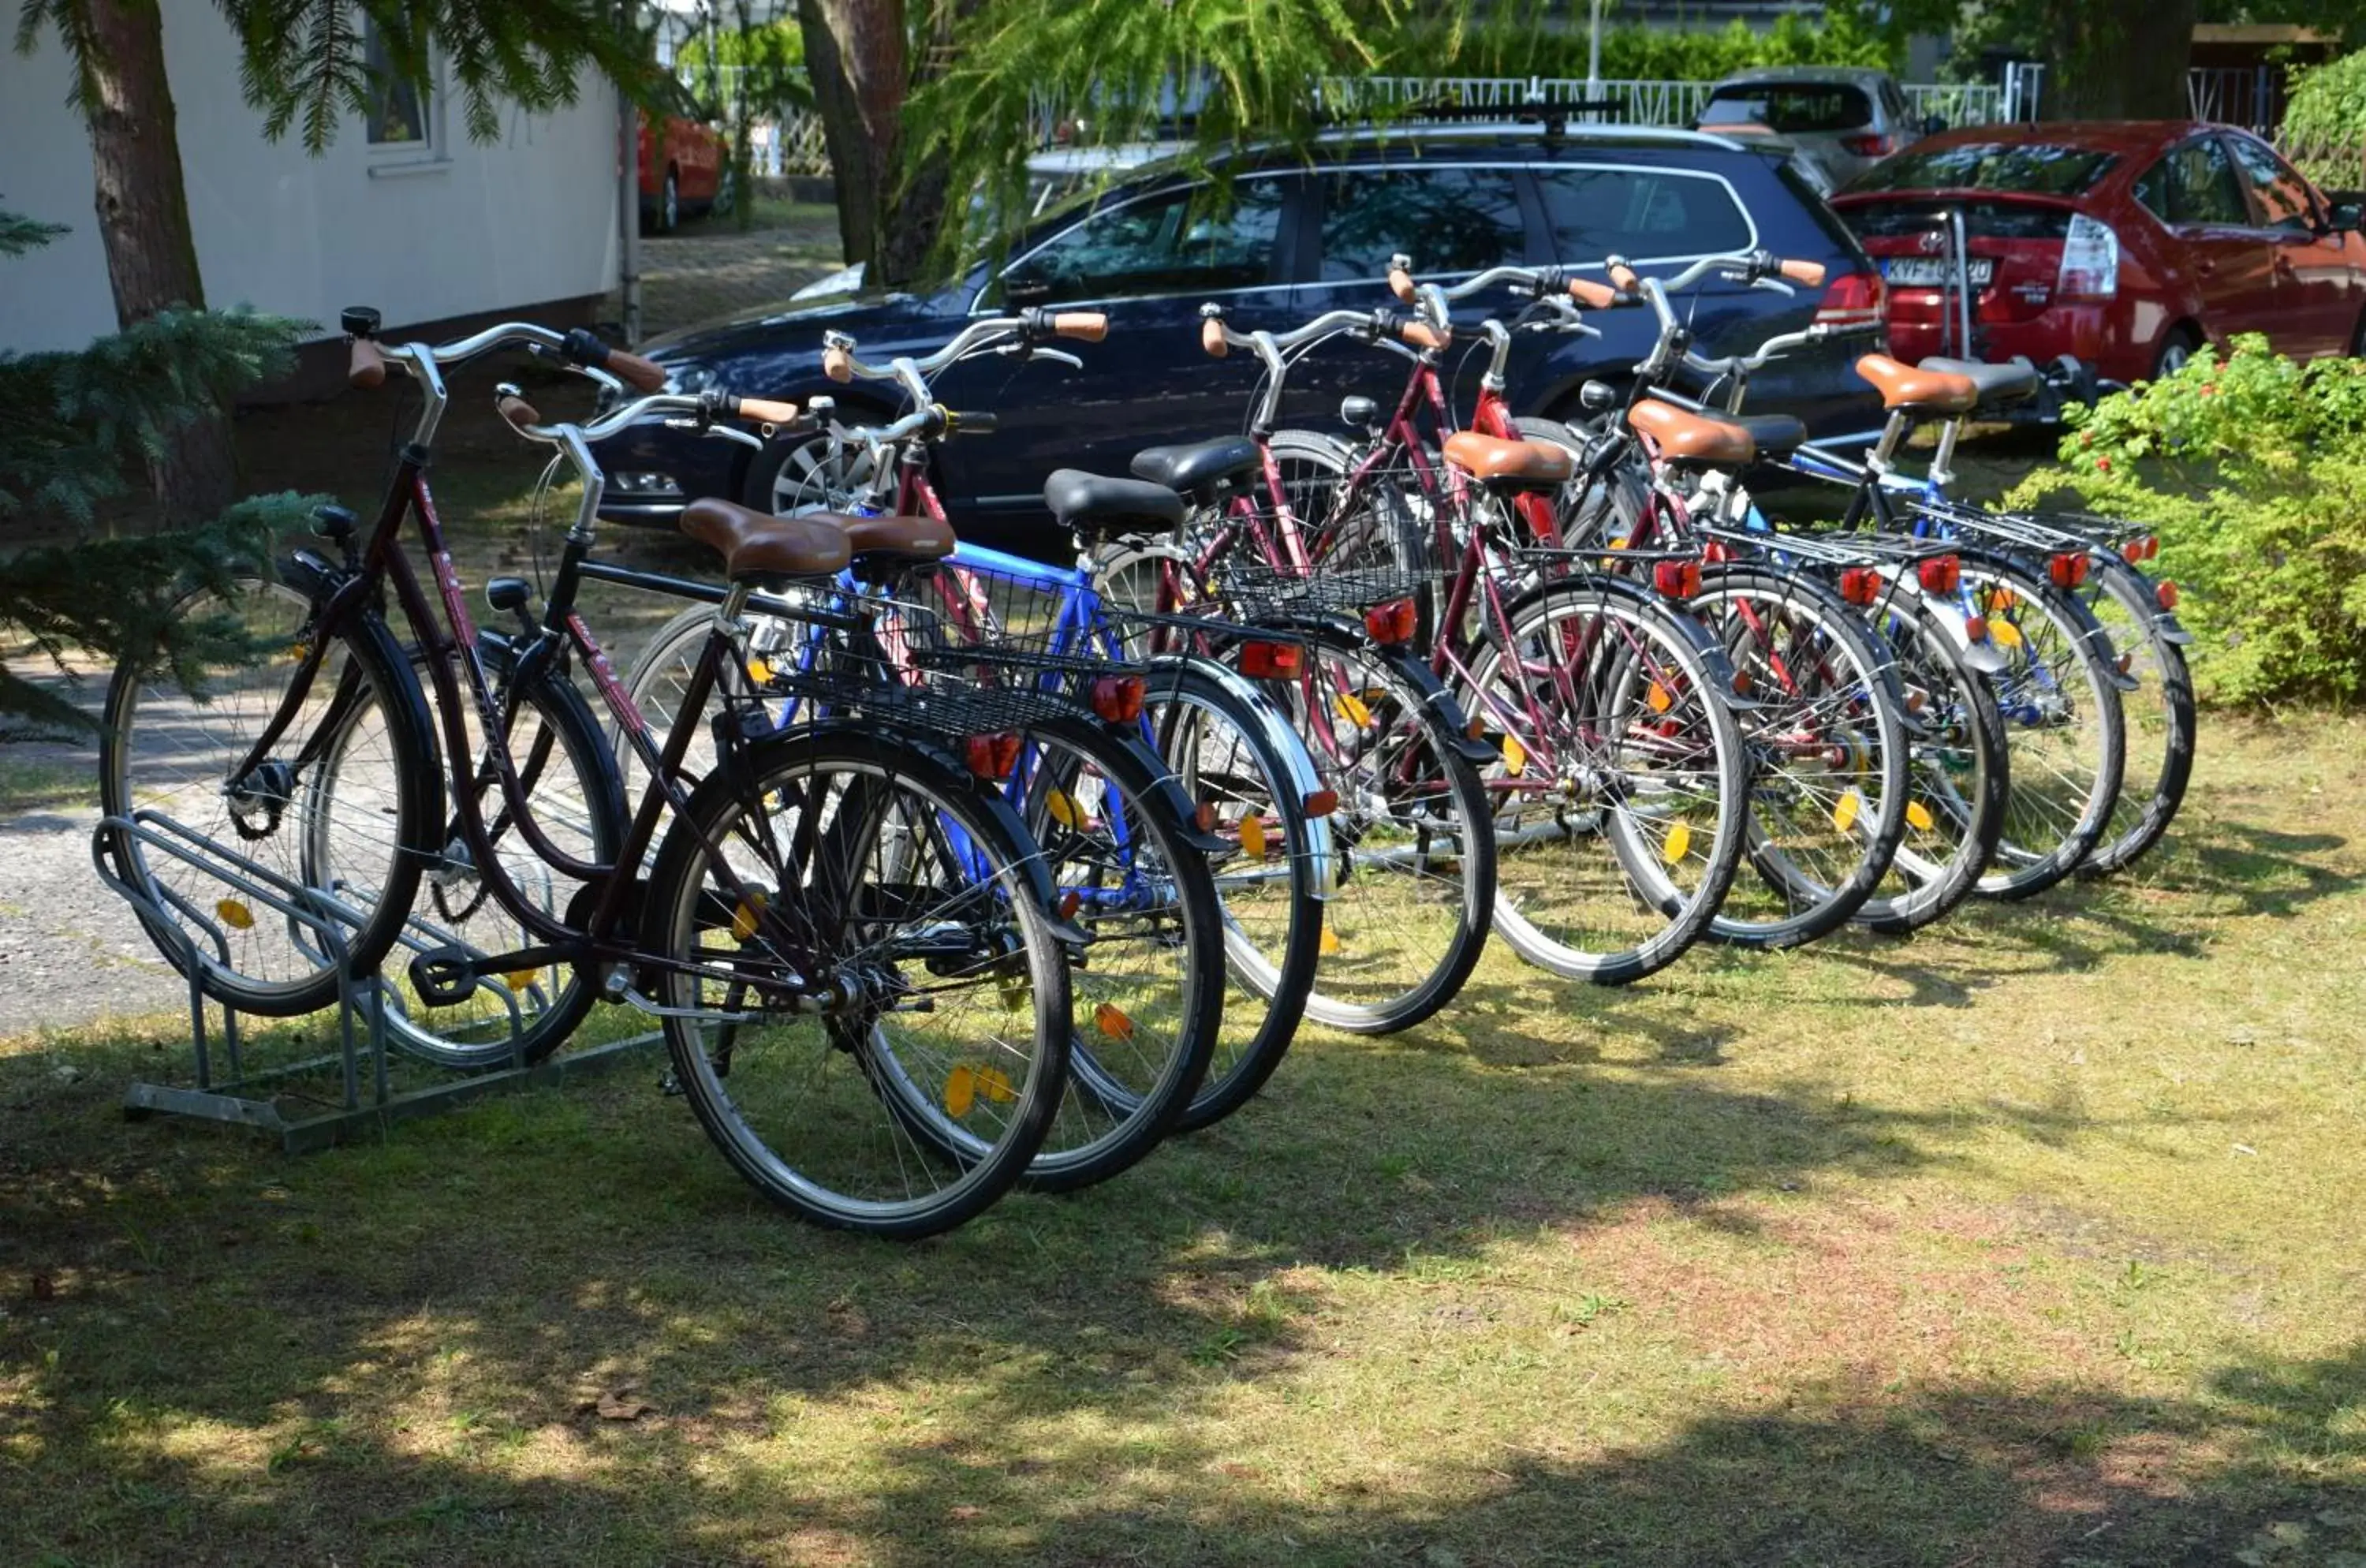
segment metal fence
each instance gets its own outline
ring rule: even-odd
[[[1626,123],[1656,126],[1690,126],[1699,118],[1715,84],[1707,80],[1606,79],[1598,83],[1565,77],[1405,77],[1375,76],[1331,78],[1317,85],[1318,101],[1337,112],[1419,102],[1452,104],[1473,108],[1515,108],[1527,104],[1569,105],[1597,103],[1615,106],[1603,111],[1606,117]],[[1953,125],[1993,123],[2007,117],[2006,88],[1991,84],[1906,84],[1903,90],[1917,118],[1936,115]]]

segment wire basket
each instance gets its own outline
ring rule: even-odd
[[[1288,619],[1306,614],[1358,615],[1375,607],[1418,596],[1433,581],[1426,571],[1387,566],[1298,571],[1247,558],[1239,552],[1231,552],[1215,565],[1213,587],[1229,611],[1242,621],[1253,624],[1268,618]]]

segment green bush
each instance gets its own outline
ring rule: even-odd
[[[2157,571],[2180,586],[2180,614],[2200,638],[2192,652],[2198,693],[2210,701],[2261,705],[2307,699],[2349,705],[2366,694],[2366,363],[2341,356],[2296,365],[2255,334],[2239,337],[2224,364],[2206,351],[2173,375],[2075,412],[2060,449],[2061,467],[2034,474],[2006,499],[2008,506],[2031,505],[2071,492],[2090,511],[2137,520],[2157,530],[2162,544]]]
[[[2366,51],[2358,51],[2321,65],[2295,72],[2278,140],[2304,173],[2334,189],[2356,188],[2366,182],[2366,169],[2361,169],[2361,149],[2366,149]]]
[[[1820,26],[1786,14],[1767,32],[1754,31],[1738,19],[1721,29],[1670,30],[1632,24],[1605,26],[1600,74],[1606,80],[1714,80],[1757,65],[1844,64],[1893,68],[1898,62],[1894,39],[1845,7],[1833,6]],[[1582,6],[1572,25],[1558,28],[1542,28],[1532,7],[1516,5],[1483,14],[1463,42],[1454,73],[1585,79],[1590,43]]]

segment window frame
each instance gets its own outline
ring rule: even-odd
[[[370,175],[441,167],[449,162],[445,136],[444,109],[445,97],[445,63],[441,51],[430,46],[428,79],[419,89],[419,116],[422,136],[399,141],[377,141],[372,118],[365,116],[364,141],[370,164]],[[366,16],[363,20],[365,60],[376,38],[376,23]],[[374,96],[374,107],[384,99]]]
[[[1748,231],[1748,242],[1738,249],[1744,251],[1760,249],[1763,237],[1754,213],[1729,177],[1716,171],[1659,163],[1617,163],[1596,160],[1549,162],[1528,161],[1526,165],[1536,191],[1536,221],[1539,224],[1542,247],[1549,261],[1568,269],[1601,271],[1604,261],[1570,261],[1560,256],[1558,240],[1544,197],[1544,175],[1561,171],[1625,174],[1641,173],[1711,181],[1720,186]],[[1668,254],[1629,254],[1621,258],[1630,265],[1687,265],[1712,256],[1738,254],[1736,250],[1723,249]]]
[[[1234,186],[1261,180],[1276,186],[1281,194],[1267,283],[1222,288],[1166,290],[1148,293],[1092,296],[1057,301],[1064,305],[1086,306],[1186,298],[1200,299],[1227,298],[1293,288],[1297,247],[1292,231],[1302,212],[1303,186],[1298,171],[1245,171],[1234,177]],[[1131,207],[1210,188],[1212,182],[1167,178],[1128,195],[1112,194],[985,274],[964,313],[973,316],[987,312],[986,297],[1016,269],[1086,226]]]

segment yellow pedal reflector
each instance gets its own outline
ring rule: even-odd
[[[965,1117],[972,1109],[978,1088],[977,1077],[968,1066],[956,1066],[949,1075],[944,1087],[943,1102],[949,1113],[957,1118]]]
[[[974,1076],[976,1093],[996,1103],[1009,1103],[1017,1100],[1017,1092],[1004,1073],[995,1067],[983,1067],[976,1070]]]
[[[751,656],[746,663],[747,672],[751,681],[760,686],[769,682],[773,674],[773,669],[769,660],[760,656]]]
[[[1252,858],[1262,859],[1267,853],[1268,837],[1260,816],[1253,811],[1240,819],[1240,840],[1244,849]]]
[[[1935,824],[1935,818],[1930,808],[1919,800],[1910,800],[1906,807],[1905,816],[1909,825],[1918,831],[1931,831]]]
[[[244,931],[251,929],[254,923],[254,912],[246,903],[234,898],[224,898],[217,902],[216,912],[224,924],[234,930]]]
[[[1850,830],[1857,819],[1863,805],[1862,796],[1857,791],[1852,790],[1843,794],[1832,807],[1831,817],[1837,829],[1844,833]]]
[[[535,972],[529,970],[520,970],[504,975],[504,983],[513,993],[522,994],[532,987]]]
[[[1508,773],[1515,778],[1524,773],[1527,758],[1526,749],[1515,737],[1505,735],[1502,744],[1502,751]]]
[[[1130,1041],[1134,1037],[1135,1026],[1130,1016],[1112,1003],[1103,1002],[1097,1006],[1094,1015],[1095,1028],[1106,1038],[1116,1041]]]
[[[1689,850],[1692,831],[1688,824],[1679,821],[1671,827],[1663,841],[1662,856],[1665,863],[1673,866],[1684,859]]]
[[[1337,955],[1342,950],[1343,943],[1335,930],[1326,920],[1322,927],[1318,945],[1320,954],[1324,956]]]
[[[2012,648],[2022,646],[2024,640],[2019,628],[2011,620],[1992,619],[1988,623],[1990,639],[2006,648]]]
[[[310,643],[299,641],[290,645],[289,656],[291,662],[301,663],[309,656],[310,649]]]
[[[1665,714],[1673,705],[1673,698],[1665,686],[1656,680],[1651,683],[1647,695],[1647,702],[1653,713]]]
[[[764,899],[760,896],[750,900],[743,901],[738,905],[730,929],[735,941],[745,942],[751,939],[758,930]]]
[[[1608,542],[1608,548],[1615,550],[1623,550],[1628,547],[1629,539],[1624,536],[1612,538]]]
[[[1047,809],[1053,819],[1062,826],[1072,830],[1081,829],[1084,815],[1073,798],[1064,791],[1055,786],[1047,790],[1045,802]]]
[[[1357,728],[1369,728],[1372,723],[1372,716],[1369,707],[1356,694],[1343,693],[1335,699],[1335,707],[1341,718]]]

